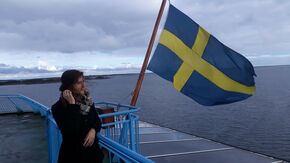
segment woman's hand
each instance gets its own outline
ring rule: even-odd
[[[69,90],[64,90],[63,93],[63,97],[67,100],[69,104],[75,104],[75,100],[73,96],[71,91]]]
[[[86,137],[83,144],[84,147],[92,146],[93,142],[94,144],[96,133],[95,129],[91,128],[87,135],[86,136]]]

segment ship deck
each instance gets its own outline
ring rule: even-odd
[[[216,142],[206,139],[187,134],[170,129],[144,122],[140,122],[139,128],[140,130],[140,148],[141,154],[154,161],[160,163],[192,162],[221,163],[279,163],[284,161],[263,155],[252,152],[229,146]]]
[[[141,121],[139,122],[140,146],[140,151],[142,155],[156,162],[161,163],[191,162],[222,163],[273,163],[286,162],[271,157],[233,147],[220,143],[167,128]],[[11,105],[16,103],[8,98],[0,98],[0,162],[6,163],[13,162],[26,162],[33,163],[48,162],[48,151],[45,118],[37,114],[33,113],[33,109],[26,103],[21,103],[24,101],[17,101],[18,105]],[[21,104],[21,112],[20,109],[19,104]]]
[[[194,162],[219,163],[274,163],[283,162],[283,161],[259,154],[236,148],[202,138],[180,132],[170,129],[162,127],[145,122],[140,122],[139,126],[140,132],[140,150],[141,154],[158,163]],[[19,115],[13,114],[0,115],[0,142],[0,162],[6,163],[13,162],[28,162],[33,163],[48,162],[46,137],[45,128],[45,120],[38,115],[32,113]]]

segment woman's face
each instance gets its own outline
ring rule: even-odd
[[[83,76],[81,76],[81,78],[80,76],[75,84],[73,84],[73,90],[72,91],[77,94],[81,94],[84,95],[86,87],[85,86],[85,81]]]

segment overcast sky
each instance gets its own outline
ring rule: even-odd
[[[155,20],[162,0],[65,0],[64,0],[0,0],[0,77],[4,78],[17,77],[19,72],[42,73],[57,72],[72,67],[97,70],[114,69],[138,69],[142,64]],[[171,3],[198,23],[222,42],[251,60],[255,66],[287,64],[290,62],[290,0],[245,0],[241,1],[229,0],[172,0]],[[166,7],[165,16],[167,11]]]

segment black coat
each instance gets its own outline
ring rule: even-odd
[[[97,113],[94,104],[87,115],[82,115],[80,112],[80,105],[76,104],[68,104],[67,102],[67,107],[63,107],[61,98],[54,104],[53,104],[51,109],[54,118],[61,132],[63,140],[59,152],[58,163],[101,163],[103,158],[103,154],[99,146],[98,141],[97,135],[93,145],[89,147],[84,147],[83,144],[85,138],[90,129],[94,128],[97,134],[101,130],[101,122]]]

